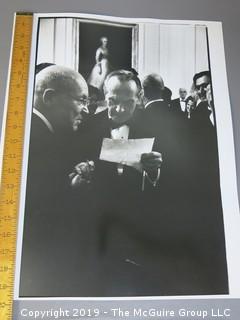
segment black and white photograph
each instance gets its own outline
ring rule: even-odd
[[[104,16],[84,15],[45,15],[35,17],[35,36],[32,46],[28,108],[25,137],[24,170],[21,199],[17,268],[18,294],[19,298],[60,297],[152,297],[175,296],[219,296],[231,294],[232,283],[236,274],[232,267],[232,248],[229,221],[234,222],[227,207],[223,190],[229,189],[223,162],[226,154],[223,141],[225,136],[223,109],[230,114],[230,106],[221,104],[225,98],[227,88],[219,84],[216,67],[222,64],[213,59],[217,56],[213,41],[214,33],[220,25],[190,21],[173,21],[113,18]],[[223,40],[215,38],[216,46]]]

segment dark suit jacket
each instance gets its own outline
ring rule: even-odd
[[[194,152],[186,137],[184,127],[181,122],[172,117],[164,102],[154,102],[144,112],[136,114],[130,123],[130,138],[138,138],[155,137],[154,150],[161,152],[164,157],[158,186],[154,188],[149,185],[142,193],[141,188],[142,175],[134,169],[126,167],[122,176],[118,176],[115,164],[98,161],[103,136],[109,138],[110,128],[106,113],[99,114],[88,128],[88,141],[86,151],[89,160],[96,160],[96,174],[90,190],[80,190],[73,196],[64,182],[73,157],[66,157],[70,143],[63,143],[64,137],[54,137],[38,119],[33,118],[29,160],[29,177],[28,177],[20,295],[25,296],[117,296],[212,294],[227,293],[227,279],[221,205],[220,200],[209,195],[203,180],[199,185],[195,175],[196,167],[192,166],[191,175],[188,174],[190,154]]]
[[[81,228],[84,224],[84,220],[86,205],[80,196],[85,196],[81,193],[77,194],[78,200],[82,205],[81,211],[76,210],[75,201],[76,195],[74,196],[70,187],[68,175],[72,172],[73,166],[81,160],[72,153],[72,145],[73,137],[69,136],[65,133],[59,134],[51,132],[42,120],[33,113],[31,127],[26,194],[22,257],[21,272],[20,296],[65,296],[72,295],[75,290],[75,286],[79,287],[80,276],[76,281],[77,271],[79,264],[78,252],[82,250],[79,248]]]
[[[219,185],[219,167],[218,158],[217,137],[216,126],[213,125],[209,117],[210,113],[207,102],[200,102],[196,109],[192,112],[190,121],[188,121],[189,125],[189,136],[191,140],[194,151],[192,155],[196,158],[191,162],[198,168],[199,176],[199,181],[203,183],[208,181],[209,189],[211,188],[212,190],[216,189],[216,185]],[[215,182],[215,188],[212,187]],[[211,192],[211,190],[208,191]]]
[[[186,120],[187,120],[186,104],[185,106],[185,110],[183,112],[181,108],[180,98],[176,98],[176,99],[171,100],[171,104],[170,107],[171,111],[174,115],[176,117],[181,117]]]
[[[182,112],[180,101],[180,98],[176,98],[176,99],[171,100],[171,108],[175,110],[174,111],[178,112]]]
[[[133,169],[126,167],[123,176],[117,176],[116,165],[104,162],[96,161],[97,168],[95,186],[95,192],[97,196],[99,220],[98,226],[99,242],[99,261],[98,278],[102,278],[100,293],[104,296],[164,295],[215,294],[228,292],[223,228],[220,203],[212,201],[198,193],[195,189],[191,190],[191,186],[197,183],[193,174],[189,172],[189,156],[193,150],[187,139],[188,132],[179,118],[174,118],[163,100],[151,103],[144,112],[136,115],[129,124],[130,128],[130,138],[138,138],[155,137],[154,150],[162,153],[163,161],[159,185],[155,188],[151,187],[142,192],[139,187],[141,183],[141,175]],[[96,120],[94,128],[96,140],[92,144],[99,155],[102,137],[109,137],[110,127],[106,114],[102,113]]]

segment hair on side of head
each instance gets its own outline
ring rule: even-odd
[[[53,63],[44,62],[44,63],[37,64],[35,67],[35,74],[37,74],[44,69],[51,66],[56,65]]]
[[[159,74],[153,73],[148,75],[144,78],[143,83],[144,96],[148,99],[154,99],[159,98],[163,96],[164,88],[164,82],[162,78]]]
[[[210,71],[202,71],[200,72],[195,74],[193,78],[193,82],[195,86],[196,84],[196,80],[204,76],[207,76],[209,79],[211,83],[211,75]]]

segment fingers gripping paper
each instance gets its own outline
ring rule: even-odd
[[[153,144],[154,142],[154,138],[136,139],[122,140],[124,139],[114,139],[104,138],[102,144],[100,156],[100,160],[111,162],[119,163],[130,166],[134,167],[140,170],[141,166],[140,160],[143,153],[148,153],[152,151]]]

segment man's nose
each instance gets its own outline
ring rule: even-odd
[[[82,106],[81,111],[82,112],[89,113],[89,110],[87,104],[86,106]]]
[[[200,95],[203,95],[204,93],[203,87],[201,86],[198,91]]]

